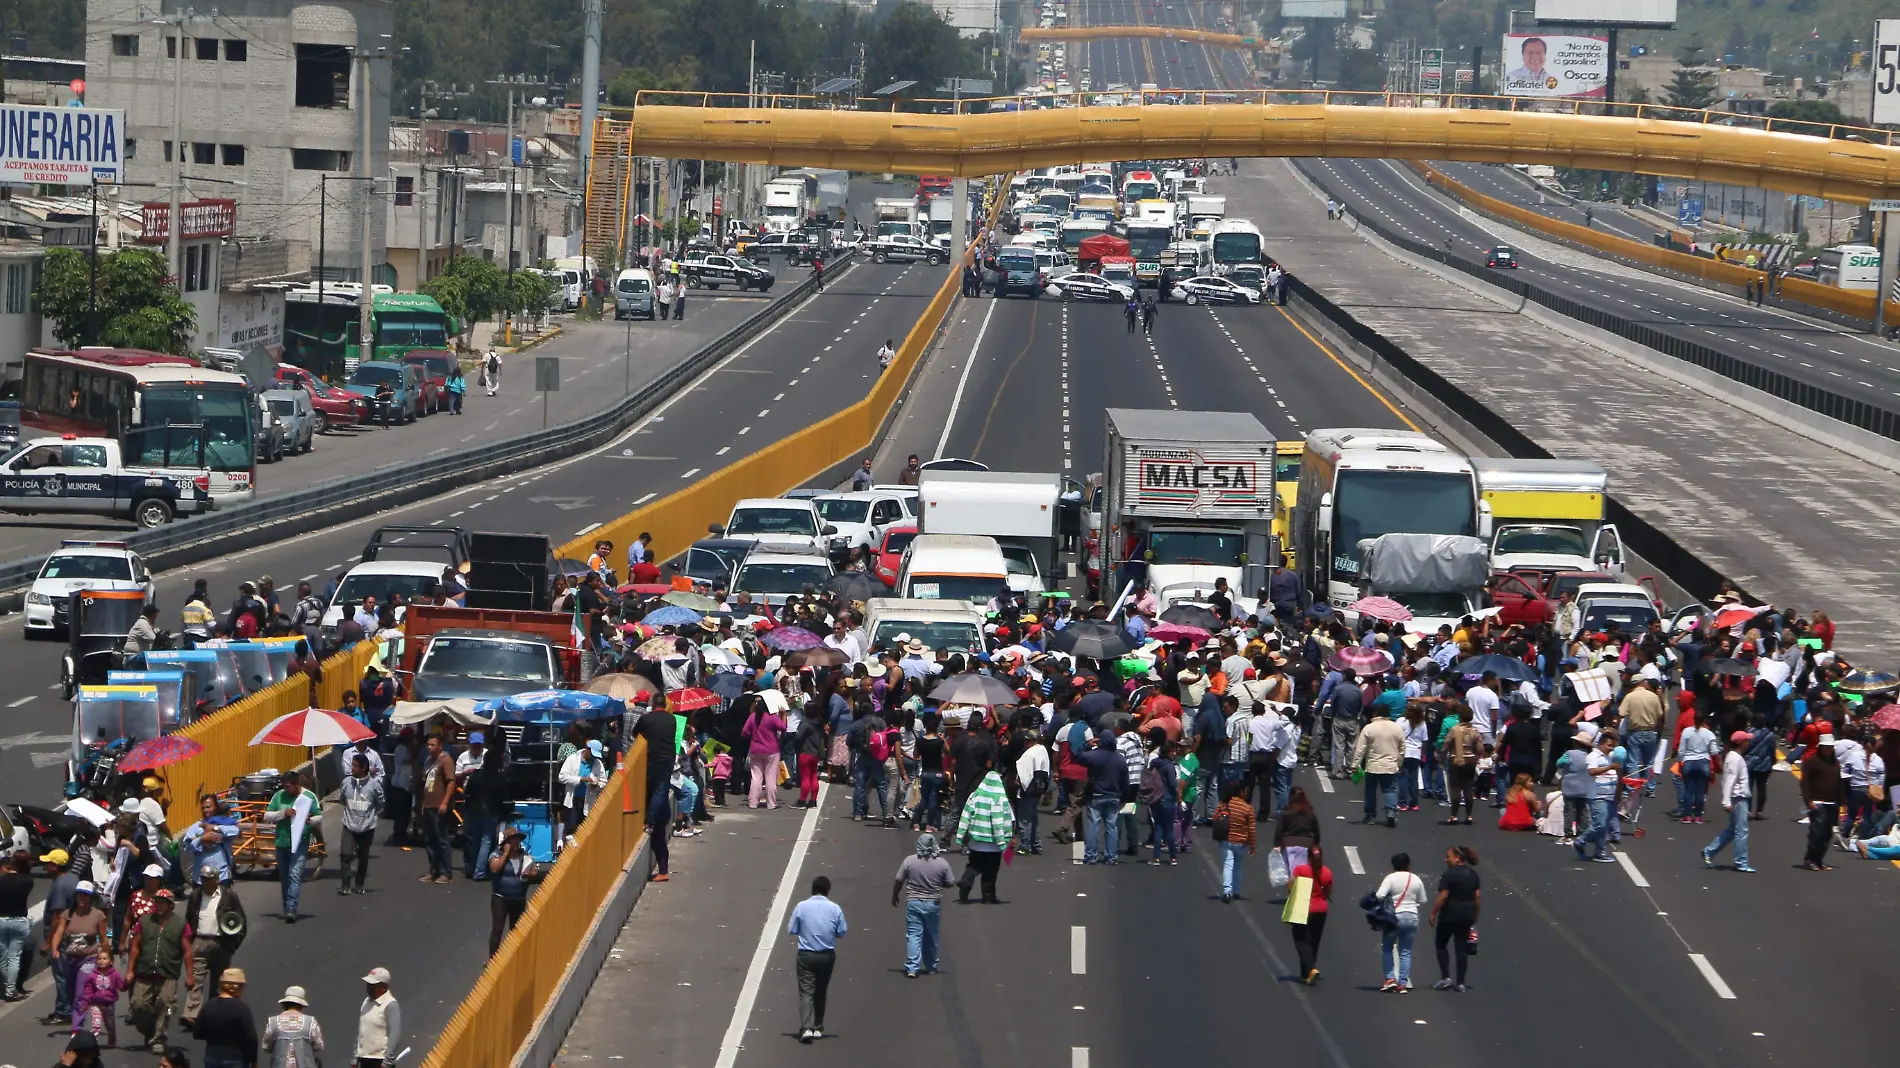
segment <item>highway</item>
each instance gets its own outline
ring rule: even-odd
[[[475,377],[469,377],[463,415],[431,415],[406,426],[341,428],[318,437],[311,453],[256,466],[259,494],[266,497],[297,492],[317,484],[495,441],[542,427],[543,398],[532,390],[534,357],[561,358],[565,390],[548,395],[546,417],[550,425],[574,420],[603,409],[667,371],[685,357],[792,290],[806,276],[803,268],[792,270],[776,265],[782,283],[765,294],[696,290],[689,296],[686,319],[661,322],[564,320],[562,334],[525,353],[504,357],[502,396],[487,398]],[[0,518],[0,560],[15,560],[49,552],[63,539],[122,536],[137,529],[131,524],[91,517],[41,515]]]
[[[1658,217],[1642,215],[1615,202],[1576,201],[1541,189],[1528,178],[1509,166],[1458,162],[1433,163],[1438,170],[1483,193],[1538,212],[1554,219],[1578,225],[1592,225],[1615,235],[1649,245],[1665,226]]]
[[[587,455],[435,498],[365,521],[157,576],[163,624],[176,628],[176,611],[194,578],[208,579],[220,612],[235,595],[236,582],[269,574],[287,587],[307,579],[320,589],[352,563],[376,524],[449,525],[500,531],[542,531],[561,542],[842,408],[866,394],[877,371],[875,352],[886,338],[902,339],[944,278],[943,268],[859,263],[846,268],[814,298],[614,442]],[[333,1041],[348,1041],[365,969],[380,964],[391,967],[415,1050],[425,1051],[469,986],[485,953],[488,907],[483,887],[425,887],[414,881],[427,865],[420,853],[383,848],[372,859],[371,895],[337,902],[333,877],[306,886],[299,926],[282,926],[273,882],[245,883],[241,891],[255,926],[236,962],[250,972],[252,1007],[260,1011],[286,984],[299,983],[309,989],[313,1012],[334,1031]],[[70,732],[70,706],[57,695],[58,645],[22,641],[18,616],[0,622],[0,675],[16,680],[11,706],[0,711],[0,777],[7,799],[43,803],[56,796]],[[42,977],[28,1002],[0,1007],[0,1062],[51,1063],[64,1045],[31,1020],[49,1010],[51,985]],[[114,1053],[111,1063],[152,1064],[144,1054]],[[504,377],[504,400],[521,398]]]

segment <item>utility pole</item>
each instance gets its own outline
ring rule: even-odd
[[[508,234],[506,272],[511,281],[515,263],[516,175],[517,168],[515,124],[515,90],[510,86],[508,93],[506,128],[507,132],[508,192],[505,216]]]
[[[183,30],[186,22],[194,18],[195,10],[188,8],[180,14],[158,18],[156,23],[176,27],[173,72],[172,99],[172,170],[168,203],[168,219],[167,256],[169,273],[182,290],[182,253],[180,217],[180,206],[183,177],[183,156],[186,150],[182,132],[182,87],[186,48]]]
[[[358,175],[362,183],[358,323],[360,360],[374,360],[372,320],[373,310],[372,282],[371,209],[374,202],[374,191],[371,69],[372,53],[366,49],[358,53],[359,76],[356,102],[360,117],[360,142]]]
[[[584,22],[584,41],[581,79],[582,103],[580,153],[580,177],[583,190],[587,187],[600,90],[600,51],[602,35],[603,0],[583,0]]]

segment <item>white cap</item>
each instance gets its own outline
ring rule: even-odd
[[[128,797],[122,801],[119,811],[125,814],[131,814],[136,815],[141,813],[141,805],[139,799]]]
[[[165,870],[161,865],[154,863],[146,866],[143,870],[143,875],[149,877],[163,877]]]
[[[385,967],[375,967],[362,977],[362,982],[373,984],[389,985],[391,979],[390,972]]]
[[[1659,683],[1663,682],[1663,677],[1659,669],[1653,664],[1645,664],[1639,673],[1639,678]]]

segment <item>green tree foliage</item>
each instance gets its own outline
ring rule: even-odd
[[[35,294],[41,314],[53,321],[55,337],[64,345],[98,344],[188,355],[195,326],[195,312],[172,285],[165,256],[151,249],[125,249],[100,255],[96,276],[96,289],[88,285],[95,280],[86,253],[73,248],[48,248],[40,282]],[[88,329],[96,322],[96,334]]]
[[[553,280],[537,271],[529,270],[518,270],[507,278],[505,297],[507,304],[506,310],[512,315],[523,316],[534,322],[538,322],[545,317],[551,305],[555,287]]]
[[[1666,103],[1673,107],[1704,109],[1713,103],[1717,94],[1717,77],[1714,69],[1700,65],[1704,62],[1701,48],[1692,46],[1683,50],[1678,57],[1678,66],[1666,91]]]
[[[1780,100],[1768,106],[1767,115],[1772,118],[1826,124],[1840,124],[1857,122],[1844,114],[1837,103],[1827,100]]]
[[[476,322],[490,318],[510,308],[512,298],[508,276],[496,263],[479,257],[459,256],[450,263],[442,273],[424,282],[420,287],[421,292],[436,299],[447,313],[457,318],[466,334]]]

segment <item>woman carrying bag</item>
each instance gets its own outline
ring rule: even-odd
[[[1324,865],[1322,848],[1316,845],[1308,849],[1306,861],[1293,869],[1287,903],[1283,918],[1289,925],[1298,957],[1300,981],[1307,986],[1316,985],[1320,975],[1317,965],[1317,954],[1327,918],[1334,879],[1332,870]]]

